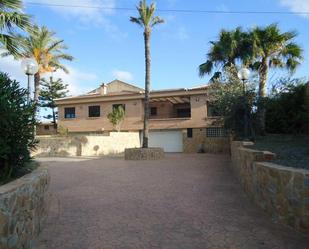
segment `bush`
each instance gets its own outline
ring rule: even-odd
[[[272,94],[269,98],[265,99],[266,115],[266,131],[269,133],[281,133],[288,134],[305,133],[305,127],[309,122],[309,112],[308,108],[305,103],[305,85],[304,81],[297,79],[279,79],[279,85],[274,89]]]
[[[36,123],[34,114],[35,110],[34,104],[26,105],[27,93],[25,89],[20,88],[19,83],[9,78],[7,74],[0,72],[0,181],[2,182],[19,175],[25,168],[30,160],[30,150],[34,148],[36,143],[34,135],[34,128]]]

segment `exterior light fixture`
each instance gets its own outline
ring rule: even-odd
[[[30,99],[30,77],[38,72],[39,68],[38,64],[35,59],[31,58],[24,58],[21,63],[21,67],[24,72],[27,76],[28,77],[27,90],[28,90],[27,97],[27,103],[29,103]]]

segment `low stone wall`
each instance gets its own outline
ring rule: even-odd
[[[126,148],[140,147],[140,137],[138,132],[112,132],[107,135],[79,135],[57,136],[41,136],[37,137],[39,141],[36,151],[34,151],[32,155],[38,157],[68,156],[92,156],[113,155],[122,154]]]
[[[19,248],[28,249],[33,248],[34,240],[41,230],[41,225],[47,212],[46,208],[47,196],[46,192],[48,188],[50,179],[47,169],[39,168],[38,169],[29,174],[7,184],[0,186],[0,249],[15,249]]]
[[[275,157],[274,153],[254,150],[244,147],[250,143],[234,141],[231,144],[232,169],[238,177],[245,191],[254,202],[267,212],[274,218],[279,221],[290,226],[303,233],[309,236],[309,170],[298,169],[286,167],[269,162]]]
[[[164,157],[164,150],[161,148],[129,148],[125,150],[125,160],[156,160],[163,159]]]

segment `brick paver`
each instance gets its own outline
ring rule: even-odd
[[[43,162],[49,166],[52,178],[50,190],[52,194],[50,205],[50,212],[39,240],[38,248],[43,249],[150,249],[154,248],[167,249],[219,249],[223,248],[248,249],[260,249],[309,248],[309,240],[288,227],[273,222],[270,217],[248,200],[237,181],[232,175],[228,167],[229,161],[228,157],[219,155],[196,154],[192,155],[168,154],[164,160],[156,161],[125,161],[119,158],[111,158],[81,161],[65,161]]]

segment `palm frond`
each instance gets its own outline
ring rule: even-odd
[[[199,66],[199,76],[202,77],[207,74],[210,74],[212,72],[214,65],[212,61],[208,60],[207,61]]]

